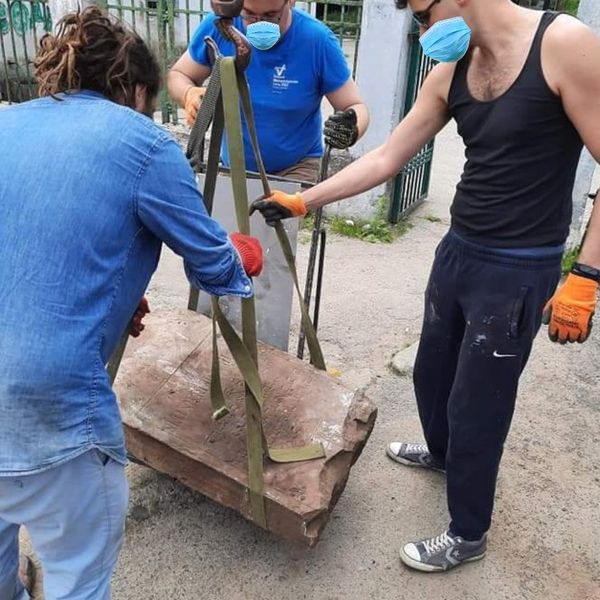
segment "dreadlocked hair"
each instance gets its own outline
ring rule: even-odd
[[[158,93],[161,83],[160,67],[153,53],[139,36],[108,16],[99,7],[91,6],[82,10],[68,13],[58,22],[56,35],[48,34],[40,40],[40,49],[35,60],[35,75],[39,85],[39,96],[53,96],[62,92],[72,92],[84,89],[98,92],[117,103],[134,106],[136,85],[145,86],[147,98],[154,98]]]

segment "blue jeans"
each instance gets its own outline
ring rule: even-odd
[[[123,541],[128,499],[128,486],[123,465],[94,449],[61,465],[38,474],[11,478],[0,478],[0,600],[28,600],[29,596],[18,580],[18,535],[20,526],[26,526],[34,548],[43,566],[45,596],[46,600],[110,600],[110,582]]]

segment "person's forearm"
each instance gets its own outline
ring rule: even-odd
[[[172,99],[176,101],[183,108],[185,95],[188,89],[197,85],[190,77],[179,71],[175,70],[171,70],[168,74],[167,79],[167,85],[169,93]]]
[[[306,209],[313,210],[335,201],[362,193],[383,183],[398,173],[418,151],[446,125],[449,119],[446,101],[438,94],[436,81],[429,80],[423,87],[420,97],[414,107],[395,129],[389,138],[379,147],[360,158],[332,177],[302,194]],[[358,108],[364,118],[368,120],[368,113],[364,115],[363,109]]]
[[[353,109],[357,116],[358,140],[362,137],[366,131],[369,125],[370,121],[369,111],[364,103],[358,103],[349,107]]]
[[[307,210],[313,210],[338,200],[356,195],[368,190],[386,181],[395,174],[385,157],[385,145],[368,153],[328,179],[303,193],[303,197]]]
[[[595,268],[600,270],[600,203],[597,196],[588,227],[587,234],[579,257],[578,262]]]

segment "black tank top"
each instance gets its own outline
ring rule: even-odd
[[[545,12],[542,18],[523,69],[508,91],[496,99],[488,102],[476,100],[468,91],[467,74],[470,53],[458,63],[449,93],[449,109],[466,146],[466,165],[451,208],[452,226],[460,236],[483,245],[501,248],[520,248],[563,244],[568,235],[572,211],[572,191],[579,158],[583,146],[580,136],[564,111],[560,98],[549,88],[542,71],[541,49],[544,33],[559,13]]]

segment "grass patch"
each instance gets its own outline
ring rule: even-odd
[[[359,239],[371,243],[390,243],[405,233],[413,226],[408,220],[404,219],[395,224],[389,223],[386,218],[388,202],[386,197],[382,196],[378,202],[375,215],[373,218],[367,220],[361,219],[352,219],[339,216],[335,216],[329,220],[329,225],[332,232],[348,237]]]
[[[422,217],[426,220],[432,223],[437,223],[442,221],[442,219],[433,215],[427,215],[424,217]]]
[[[558,3],[557,9],[565,11],[574,16],[576,16],[578,11],[579,5],[579,0],[563,0]]]
[[[397,224],[391,224],[386,220],[387,208],[387,198],[381,197],[378,203],[375,216],[370,219],[357,219],[339,216],[327,217],[323,216],[322,226],[333,233],[347,237],[359,239],[371,243],[390,243],[412,228],[412,223],[405,219],[400,220]],[[309,243],[314,225],[315,215],[310,213],[301,221],[299,235],[299,243]]]
[[[406,233],[413,225],[407,220],[402,220],[396,224],[391,224],[379,216],[369,220],[362,220],[352,219],[336,216],[329,221],[331,231],[340,235],[348,237],[355,238],[372,243],[390,243],[400,236]]]
[[[564,252],[562,260],[562,274],[565,275],[569,273],[577,259],[580,252],[580,246],[578,245],[569,248]]]
[[[300,222],[300,230],[306,230],[310,232],[313,230],[314,226],[315,218],[315,213],[310,211]]]

